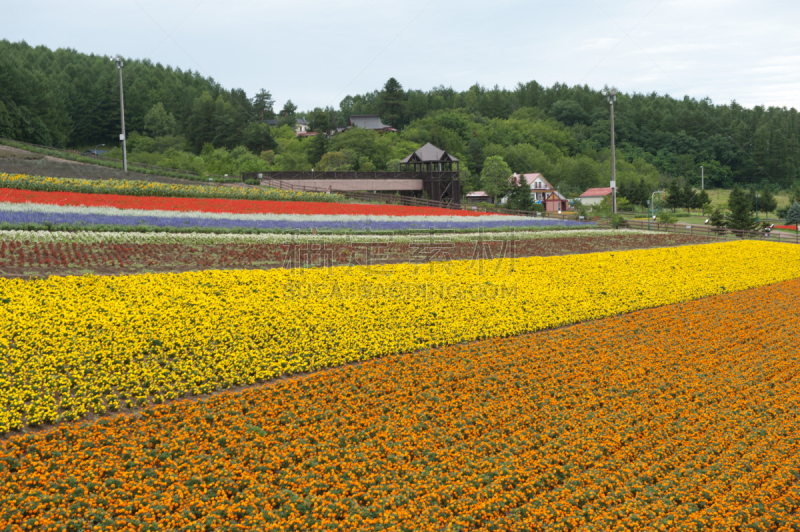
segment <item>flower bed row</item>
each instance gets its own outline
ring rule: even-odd
[[[195,198],[248,199],[254,200],[287,201],[338,202],[345,199],[342,195],[291,191],[262,187],[248,187],[197,185],[179,185],[137,180],[95,180],[60,178],[0,173],[0,188],[36,191],[100,194],[110,194],[130,196],[151,196]]]
[[[6,440],[0,446],[0,530],[78,530],[90,523],[95,530],[496,530],[520,531],[545,530],[793,531],[800,529],[800,413],[797,359],[790,346],[800,343],[800,333],[792,321],[772,319],[800,306],[800,281],[790,282],[509,339],[498,339],[398,356],[237,394],[226,393],[198,402],[179,402],[144,411],[141,418],[119,417]]]
[[[707,243],[710,239],[701,236],[647,233],[643,231],[577,230],[486,234],[466,236],[454,235],[420,235],[413,237],[366,237],[342,235],[337,238],[310,235],[297,237],[270,235],[176,235],[124,233],[59,233],[24,231],[0,232],[0,275],[42,276],[93,273],[124,273],[213,269],[346,266],[359,267],[368,264],[408,262],[415,263],[449,260],[466,260],[480,257],[493,258],[503,255],[521,257],[559,255]]]
[[[4,353],[3,376],[0,380],[0,431],[112,410],[124,405],[137,406],[269,379],[273,377],[429,347],[491,337],[503,337],[782,281],[800,276],[800,245],[745,241],[728,243],[556,257],[457,261],[421,266],[405,264],[351,268],[249,270],[105,277],[55,277],[33,281],[0,279],[0,352]]]
[[[116,194],[98,194],[20,190],[0,188],[0,203],[55,205],[65,206],[110,207],[142,211],[172,211],[185,212],[190,211],[210,213],[245,214],[324,215],[358,215],[402,217],[427,216],[465,217],[492,216],[492,214],[427,207],[420,207],[389,205],[351,204],[344,203],[299,201],[275,201],[232,199],[222,201],[218,198],[182,198],[147,196],[128,196]]]
[[[253,229],[273,231],[309,230],[386,231],[423,230],[473,230],[506,228],[591,227],[595,223],[554,219],[496,215],[481,217],[451,216],[436,215],[428,216],[311,215],[263,214],[241,214],[124,209],[109,207],[85,207],[38,204],[0,203],[0,223],[16,224],[39,223],[85,225],[114,225],[122,228],[140,226],[182,228]]]

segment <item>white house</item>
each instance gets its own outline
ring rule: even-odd
[[[555,190],[553,186],[548,182],[544,176],[540,173],[517,174],[515,173],[512,177],[515,183],[519,183],[520,177],[523,177],[529,185],[531,189],[531,196],[534,201],[540,201],[545,199],[545,193]]]

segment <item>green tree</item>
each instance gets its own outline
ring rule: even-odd
[[[486,157],[481,144],[477,137],[473,137],[469,141],[467,149],[468,157],[466,163],[470,171],[474,175],[478,175],[482,172],[484,161]]]
[[[358,171],[365,172],[372,172],[376,171],[376,166],[367,156],[363,156],[358,158]]]
[[[312,167],[303,153],[299,152],[287,152],[276,155],[274,160],[278,170],[283,171],[310,171]]]
[[[401,160],[399,159],[391,159],[393,160],[389,160],[386,164],[386,171],[393,172],[398,172],[402,171],[401,164]]]
[[[795,182],[788,190],[789,205],[793,205],[796,202],[800,202],[800,182]]]
[[[273,108],[275,102],[270,92],[262,88],[252,99],[252,106],[255,117],[257,120],[262,121],[269,119],[273,119],[275,115]]]
[[[327,151],[328,147],[328,140],[327,135],[323,132],[319,132],[311,138],[308,150],[308,160],[312,165],[316,165],[320,161]]]
[[[742,190],[738,186],[734,186],[730,194],[728,201],[728,208],[730,212],[726,216],[726,225],[729,229],[740,230],[752,230],[756,227],[757,223],[752,213],[751,206],[751,198],[747,191]]]
[[[652,188],[645,182],[644,178],[640,178],[639,182],[636,188],[636,195],[635,204],[640,206],[644,208],[648,206],[648,203],[651,199]]]
[[[698,207],[702,209],[703,215],[705,215],[705,211],[710,207],[711,203],[710,198],[708,194],[705,190],[702,190],[696,195],[695,202]]]
[[[483,189],[492,199],[493,203],[496,203],[498,198],[503,196],[509,191],[510,185],[510,179],[512,172],[501,156],[492,156],[485,160],[480,182]]]
[[[277,143],[271,134],[270,127],[265,123],[255,122],[250,124],[245,128],[244,135],[244,145],[253,153],[260,153],[269,150],[273,150],[277,147]]]
[[[508,196],[507,205],[508,208],[513,210],[530,211],[534,209],[534,203],[531,194],[531,186],[523,176],[519,176],[511,186],[511,190]]]
[[[574,189],[582,193],[590,188],[597,187],[599,183],[600,176],[596,162],[587,156],[580,156],[574,159],[568,159],[564,161],[562,175],[564,181]]]
[[[675,177],[669,183],[666,190],[667,194],[665,201],[665,206],[672,209],[674,213],[677,208],[682,208],[684,205],[683,194],[683,190]]]
[[[161,102],[157,102],[150,110],[144,118],[145,130],[151,137],[167,136],[175,134],[176,121],[172,113],[168,113]]]
[[[786,217],[786,225],[793,225],[800,224],[800,204],[796,200],[788,210]]]
[[[560,122],[568,126],[572,126],[576,124],[580,124],[587,123],[589,119],[588,115],[578,102],[571,100],[560,100],[552,105],[548,113]]]
[[[402,125],[406,96],[402,86],[396,79],[392,77],[385,84],[380,94],[379,107],[379,111],[382,121],[398,129]]]
[[[285,104],[283,108],[280,112],[280,115],[277,124],[279,126],[288,125],[293,128],[297,127],[296,126],[297,120],[296,115],[297,107],[290,98]]]
[[[357,163],[356,155],[353,152],[345,150],[341,150],[342,151],[329,152],[324,155],[317,164],[315,168],[318,171],[335,171],[339,172],[352,171]]]
[[[187,139],[192,150],[196,153],[200,153],[204,145],[213,141],[214,135],[212,123],[216,106],[214,101],[209,92],[204,92],[193,100],[190,117],[186,131]]]
[[[697,193],[692,186],[687,180],[684,184],[681,194],[682,207],[687,209],[687,213],[689,213],[691,209],[700,207],[700,204],[698,202]]]
[[[759,209],[767,215],[773,212],[777,209],[777,200],[769,187],[764,187],[759,197],[758,201],[758,205]]]
[[[308,118],[310,129],[315,132],[328,134],[328,133],[332,128],[331,120],[332,110],[324,110],[318,107],[309,114]]]
[[[215,146],[225,147],[231,149],[241,144],[242,140],[241,128],[237,111],[233,104],[226,100],[221,95],[216,99],[214,112],[211,123],[213,133],[212,142]]]
[[[717,229],[723,229],[726,225],[726,221],[724,213],[721,211],[720,207],[716,207],[712,212],[709,220],[711,225]]]

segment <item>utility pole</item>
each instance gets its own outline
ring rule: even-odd
[[[602,94],[606,96],[610,105],[611,117],[611,160],[612,176],[611,183],[613,204],[612,205],[612,211],[615,215],[617,211],[616,189],[615,147],[614,122],[614,103],[616,99],[617,92],[616,88],[603,89]]]
[[[127,164],[126,141],[125,127],[124,110],[123,84],[122,77],[122,71],[123,63],[120,56],[116,56],[113,60],[115,61],[119,72],[120,95],[121,115],[121,124],[122,132],[119,139],[122,141],[123,157],[123,163],[124,171],[127,172]]]
[[[701,167],[701,190],[704,190],[704,168],[701,164],[700,169]]]

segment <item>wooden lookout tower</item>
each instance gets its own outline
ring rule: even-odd
[[[401,169],[406,172],[411,172],[422,175],[423,189],[430,199],[453,203],[460,203],[459,160],[453,156],[431,144],[431,142],[423,146],[400,162]]]

